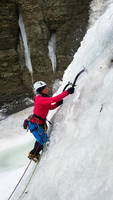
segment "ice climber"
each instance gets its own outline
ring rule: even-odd
[[[35,161],[39,160],[40,156],[40,152],[43,148],[44,142],[45,144],[48,140],[47,130],[46,119],[47,115],[49,111],[50,110],[54,109],[61,105],[63,102],[63,98],[70,94],[73,94],[74,92],[74,87],[71,87],[60,94],[56,96],[52,97],[49,97],[48,92],[48,88],[45,82],[41,81],[38,81],[34,83],[33,87],[35,95],[34,98],[34,105],[32,118],[31,116],[28,123],[28,128],[32,133],[34,136],[36,140],[34,147],[30,152],[28,156],[29,159],[33,159]]]

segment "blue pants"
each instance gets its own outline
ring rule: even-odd
[[[29,129],[32,133],[36,139],[36,141],[42,145],[48,141],[48,137],[45,130],[44,129],[43,125],[40,125],[35,123],[29,122],[29,126],[28,124],[29,128]]]

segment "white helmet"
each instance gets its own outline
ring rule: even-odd
[[[37,93],[38,91],[38,89],[40,89],[44,87],[45,85],[46,87],[46,83],[42,81],[38,81],[34,83],[33,86],[34,92]]]

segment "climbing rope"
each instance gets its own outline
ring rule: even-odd
[[[37,166],[39,162],[39,160],[36,164],[34,169],[25,187],[20,195],[17,200],[19,200],[24,194],[25,192],[27,195],[28,191],[26,191],[27,188],[30,183],[31,180],[37,168]]]
[[[14,189],[8,199],[9,200],[10,200],[16,190],[24,176],[28,169],[32,161],[33,160],[30,160],[27,166],[22,175]]]
[[[14,189],[8,199],[9,200],[10,200],[13,195],[15,192],[20,183],[27,171],[30,165],[33,160],[31,159],[28,164],[22,175]],[[34,156],[36,154],[38,147],[37,148],[35,151]],[[30,181],[35,171],[34,169],[34,171],[30,179]],[[19,198],[23,195],[24,192],[23,191]],[[35,168],[36,170],[37,165],[36,164]],[[27,186],[24,188],[26,189],[28,185],[27,183]],[[37,163],[39,163],[38,161]],[[44,150],[43,149],[43,151],[44,151]]]

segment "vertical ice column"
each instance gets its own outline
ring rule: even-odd
[[[32,74],[33,70],[32,69],[32,65],[30,55],[30,51],[28,45],[27,37],[24,24],[22,15],[20,13],[19,20],[19,25],[20,29],[23,42],[25,55],[25,59],[26,65],[30,73]]]
[[[51,61],[52,65],[53,72],[55,72],[56,68],[56,33],[54,32],[52,32],[50,39],[48,43],[48,49],[49,51],[48,55]]]

